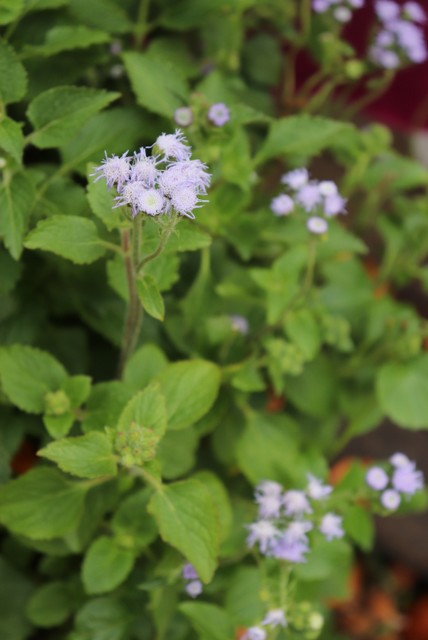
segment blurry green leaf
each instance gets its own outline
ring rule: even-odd
[[[49,444],[45,447],[38,451],[38,455],[46,458],[54,462],[64,471],[73,475],[84,478],[95,478],[105,476],[114,476],[117,472],[116,462],[114,457],[110,440],[106,435],[98,432],[92,432],[82,436],[70,438],[65,438]]]
[[[148,314],[158,320],[163,320],[165,311],[163,298],[159,291],[156,281],[153,277],[147,274],[144,274],[139,276],[137,283],[138,296],[143,307]]]
[[[353,505],[346,509],[343,523],[345,531],[352,539],[355,543],[365,551],[370,551],[373,545],[375,532],[372,515],[363,508],[357,505]]]
[[[206,640],[231,640],[234,636],[234,629],[230,620],[226,612],[216,605],[205,603],[186,602],[179,605],[179,610],[184,613],[191,623],[197,633],[199,638]]]
[[[64,535],[76,526],[82,514],[85,497],[85,489],[79,484],[68,481],[61,473],[51,468],[36,468],[29,471],[23,476],[0,487],[0,522],[17,534],[22,534],[32,539],[37,539],[47,540]]]
[[[10,181],[4,182],[0,187],[0,209],[2,213],[0,217],[0,235],[3,237],[4,243],[10,253],[16,260],[20,257],[23,246],[23,239],[26,232],[29,219],[35,196],[35,191],[33,186],[26,175],[22,173],[15,173]]]
[[[124,370],[123,381],[135,391],[141,390],[163,369],[167,366],[168,361],[162,350],[156,344],[145,344],[134,352],[127,362]]]
[[[210,471],[206,470],[202,470],[193,475],[192,477],[203,483],[210,493],[215,512],[218,525],[219,535],[219,541],[222,542],[226,539],[229,534],[232,523],[232,510],[228,494],[225,487],[218,477]]]
[[[21,164],[24,144],[24,138],[22,132],[22,124],[7,117],[0,121],[0,148],[10,154],[15,161]]]
[[[109,42],[110,38],[109,34],[102,31],[94,30],[81,25],[77,26],[56,26],[49,30],[46,34],[45,42],[40,45],[32,45],[24,47],[24,56],[33,56],[37,55],[44,56],[49,56],[54,55],[63,51],[78,49],[87,48],[95,44],[99,44]]]
[[[63,623],[69,616],[72,612],[73,608],[72,594],[68,582],[55,581],[39,587],[32,596],[28,604],[27,610],[27,614],[31,622],[37,627],[48,628],[57,626]]]
[[[196,453],[200,437],[195,427],[188,427],[184,430],[178,431],[168,431],[160,443],[157,453],[157,459],[160,463],[162,477],[169,480],[177,478],[186,474],[194,467],[196,460]]]
[[[0,377],[3,391],[15,405],[21,409],[30,413],[43,413],[45,406],[45,397],[48,392],[57,390],[65,379],[68,374],[59,362],[48,353],[28,346],[20,345],[0,348]]]
[[[179,550],[193,565],[204,582],[210,582],[216,566],[216,554],[218,547],[218,527],[210,493],[201,482],[191,479],[166,485],[153,496],[149,504],[149,512],[153,514],[158,525],[161,537],[167,542]]]
[[[77,615],[75,624],[77,632],[82,635],[77,636],[77,640],[109,640],[129,640],[130,626],[133,620],[133,616],[128,607],[121,603],[117,598],[109,597],[100,598],[92,599],[84,605]]]
[[[27,113],[28,117],[35,129],[30,138],[32,143],[41,149],[59,146],[73,137],[81,128],[89,118],[119,97],[118,93],[84,87],[63,86],[50,89],[39,95],[30,103]]]
[[[393,362],[385,364],[379,369],[376,382],[377,397],[382,409],[389,418],[404,428],[415,429],[428,428],[428,355],[424,354],[415,359],[404,362]]]
[[[134,552],[128,549],[120,548],[114,539],[103,536],[98,538],[92,543],[87,552],[84,559],[82,569],[82,579],[87,593],[92,594],[99,594],[111,591],[124,581],[132,569],[135,558]]]
[[[120,504],[111,521],[111,526],[117,539],[125,538],[128,542],[131,537],[133,547],[140,548],[145,547],[155,540],[158,536],[158,532],[156,524],[152,516],[147,513],[147,505],[150,495],[150,490],[142,489],[126,497]]]
[[[171,63],[157,59],[156,57],[146,53],[128,52],[123,54],[123,59],[133,90],[136,95],[138,104],[155,113],[171,118],[175,110],[188,100],[188,88],[184,80]]]
[[[164,398],[157,383],[152,383],[142,391],[133,396],[126,406],[120,416],[117,427],[118,431],[127,431],[135,422],[138,426],[149,428],[160,438],[164,435],[167,424],[167,414]]]
[[[289,337],[293,342],[303,353],[308,360],[313,359],[319,351],[321,346],[321,338],[318,319],[307,309],[301,309],[287,313],[284,325],[287,333]]]
[[[24,5],[24,0],[1,0],[0,5],[0,24],[4,25],[14,21],[23,13]]]
[[[25,640],[31,632],[31,626],[25,613],[26,606],[33,587],[29,579],[28,579],[15,568],[0,557],[0,637],[4,640]]]
[[[233,574],[227,584],[226,601],[226,608],[235,626],[251,626],[257,621],[263,619],[263,606],[259,596],[262,586],[261,578],[259,569],[255,567],[240,566]]]
[[[124,33],[132,30],[132,25],[125,12],[117,3],[111,0],[91,0],[89,3],[85,0],[67,0],[72,14],[78,21],[89,26],[105,30],[112,33]]]
[[[109,382],[99,383],[93,386],[91,393],[85,407],[85,414],[82,426],[83,432],[96,431],[104,431],[105,426],[115,427],[126,404],[132,395],[132,391],[124,384],[118,381],[111,381]]]
[[[20,101],[25,95],[27,84],[27,77],[26,72],[22,64],[18,60],[14,51],[10,46],[3,41],[0,41],[0,100],[4,105]]]
[[[29,249],[39,249],[52,252],[65,258],[77,264],[86,264],[95,261],[105,254],[106,250],[102,245],[96,226],[93,221],[78,216],[56,215],[39,222],[36,228],[31,231],[25,242],[25,247]]]

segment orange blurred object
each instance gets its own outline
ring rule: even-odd
[[[267,393],[266,411],[269,413],[277,413],[283,410],[286,404],[285,396],[280,396],[276,395],[272,389],[269,389]]]
[[[19,475],[25,473],[33,467],[37,460],[36,449],[34,445],[30,442],[28,440],[24,440],[18,450],[14,456],[11,461],[11,468],[13,472]]]
[[[408,614],[406,627],[404,628],[403,640],[428,640],[428,595],[425,595],[417,600],[412,606]]]
[[[353,462],[354,462],[358,459],[352,456],[347,456],[340,459],[330,468],[329,475],[329,484],[336,485],[344,478]]]

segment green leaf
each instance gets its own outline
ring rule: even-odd
[[[110,597],[92,599],[86,603],[79,612],[76,617],[76,632],[83,635],[77,637],[77,640],[129,640],[130,627],[133,617],[129,609],[116,598]]]
[[[321,335],[318,321],[308,309],[300,309],[296,311],[292,311],[287,314],[284,325],[288,336],[293,342],[298,347],[308,360],[313,359],[319,352],[321,345]]]
[[[24,47],[23,52],[24,56],[49,56],[57,54],[63,51],[88,48],[93,45],[109,42],[111,38],[108,34],[102,31],[91,29],[80,24],[79,26],[56,26],[49,30],[46,34],[45,42],[40,45],[32,45]]]
[[[43,413],[45,406],[45,397],[47,392],[57,390],[65,379],[67,375],[65,370],[59,362],[49,354],[40,350],[28,346],[14,345],[10,347],[5,347],[0,350],[0,377],[3,391],[15,405],[21,409],[30,413]]]
[[[55,581],[38,588],[29,601],[27,609],[27,614],[30,621],[37,627],[48,628],[57,626],[63,623],[69,617],[73,608],[72,596],[68,582]]]
[[[34,11],[52,9],[58,8],[68,4],[69,0],[29,0],[27,7],[26,6],[27,11]]]
[[[13,175],[12,179],[8,182],[4,181],[0,188],[0,209],[2,213],[0,217],[0,235],[3,236],[4,243],[12,256],[18,260],[22,252],[23,244],[23,239],[26,232],[29,219],[35,196],[35,191],[33,185],[24,173],[18,173]]]
[[[23,266],[21,263],[15,261],[3,247],[0,251],[0,293],[4,294],[12,291],[21,275]]]
[[[206,470],[204,471],[200,471],[193,475],[192,477],[203,483],[210,493],[217,519],[219,535],[219,541],[221,542],[225,540],[229,534],[232,525],[233,515],[228,493],[225,487],[218,477],[212,472]]]
[[[24,5],[24,0],[1,0],[0,5],[0,24],[4,25],[14,21],[23,13]]]
[[[168,362],[167,358],[158,346],[154,344],[145,344],[134,352],[126,364],[123,375],[123,380],[127,386],[131,388],[135,391],[142,389],[149,384],[151,380],[167,366]]]
[[[24,142],[24,138],[22,132],[22,124],[7,117],[0,121],[0,148],[9,153],[18,164],[22,164],[22,157]]]
[[[112,33],[123,33],[132,30],[133,25],[128,18],[125,12],[117,3],[110,0],[93,0],[89,3],[85,0],[68,0],[71,14],[80,22],[96,28],[102,29]]]
[[[167,366],[157,378],[166,401],[168,420],[168,429],[176,430],[185,428],[193,424],[208,412],[217,397],[220,384],[220,369],[212,363],[201,360],[190,360],[175,363]]]
[[[191,623],[197,633],[199,638],[206,640],[231,640],[234,636],[234,628],[226,612],[216,605],[204,603],[189,602],[185,602],[179,605],[179,610],[184,613]]]
[[[64,86],[51,89],[39,95],[30,103],[27,113],[28,117],[35,129],[31,136],[31,142],[39,148],[46,148],[58,146],[69,140],[79,131],[89,118],[118,98],[121,94],[83,87]]]
[[[28,234],[24,246],[29,249],[40,249],[54,253],[67,259],[77,264],[87,264],[93,262],[103,256],[107,250],[102,246],[95,223],[90,220],[79,216],[56,215],[39,222],[35,229]]]
[[[77,409],[85,402],[89,395],[91,390],[91,379],[89,376],[81,375],[75,375],[77,376],[68,377],[62,385],[62,388],[66,394],[70,401],[71,409]]]
[[[95,177],[91,175],[95,167],[91,164],[88,178],[87,193],[87,197],[92,211],[105,225],[109,231],[120,227],[123,222],[123,216],[119,209],[113,209],[114,204],[114,196],[112,192],[108,190],[104,180],[99,180],[95,182]]]
[[[96,431],[103,431],[106,426],[115,427],[122,412],[132,393],[122,382],[116,381],[109,381],[111,382],[99,383],[93,386],[91,393],[85,408],[85,416],[82,425],[83,432]]]
[[[15,568],[0,557],[0,637],[4,640],[26,640],[29,636],[31,632],[31,626],[25,613],[25,608],[33,587],[31,582]]]
[[[428,428],[428,355],[424,354],[415,359],[400,363],[387,363],[379,369],[376,382],[376,390],[378,399],[382,409],[388,417],[402,427],[412,429]]]
[[[260,571],[257,567],[240,566],[233,574],[228,582],[226,596],[226,608],[235,625],[249,627],[253,625],[255,621],[263,619],[263,606],[259,596],[262,586]]]
[[[151,492],[147,489],[141,489],[122,500],[111,521],[111,526],[117,540],[124,538],[128,543],[131,537],[130,548],[140,549],[146,547],[158,537],[158,530],[155,521],[147,512],[147,505]]]
[[[69,411],[61,415],[51,415],[45,414],[43,417],[43,422],[48,432],[54,439],[61,438],[67,435],[75,421],[75,415]]]
[[[174,251],[184,252],[185,251],[193,251],[210,246],[212,242],[211,236],[193,223],[183,220],[183,224],[181,224],[176,228],[174,233],[169,240],[166,249],[167,252]]]
[[[123,549],[118,546],[114,539],[103,536],[94,541],[88,550],[83,561],[82,572],[82,579],[87,593],[92,594],[100,594],[108,592],[114,589],[125,580],[131,571],[135,560],[135,556],[134,552],[127,549]]]
[[[248,421],[244,432],[237,445],[237,455],[239,466],[244,474],[254,485],[267,478],[281,482],[289,482],[296,465],[297,449],[297,432],[295,423],[284,416],[270,416],[262,414],[253,414]]]
[[[22,534],[31,539],[40,540],[47,540],[64,535],[75,527],[78,523],[83,511],[85,496],[85,490],[80,484],[68,481],[61,473],[51,468],[36,468],[29,471],[24,475],[0,487],[0,522],[17,534]]]
[[[321,117],[315,117],[305,114],[283,118],[273,122],[266,139],[255,159],[256,166],[272,158],[280,156],[306,158],[315,156],[328,146],[332,146],[338,136],[351,125],[346,123]]]
[[[149,53],[126,52],[123,56],[124,63],[134,92],[140,105],[157,114],[171,118],[175,110],[188,100],[188,87],[178,71],[172,64],[157,58]]]
[[[160,387],[157,383],[153,383],[145,389],[134,396],[129,402],[121,414],[116,428],[120,431],[127,431],[134,422],[139,426],[149,428],[160,438],[164,435],[166,428],[166,423],[167,412],[165,406],[165,401],[160,391]]]
[[[343,525],[346,532],[358,546],[359,546],[365,551],[370,551],[373,545],[375,531],[372,516],[363,508],[357,505],[352,505],[345,512]]]
[[[216,554],[218,546],[218,535],[215,511],[212,504],[210,493],[201,482],[192,479],[167,485],[158,493],[153,496],[149,504],[148,511],[153,514],[158,525],[161,537],[167,542],[179,550],[194,566],[199,575],[204,582],[210,582],[216,566]]]
[[[82,436],[63,439],[49,444],[38,452],[38,455],[46,458],[54,462],[64,471],[76,476],[84,478],[96,478],[104,476],[114,476],[117,472],[116,462],[114,457],[110,440],[106,435],[98,432],[92,432]]]
[[[27,85],[27,77],[26,72],[22,64],[18,60],[14,51],[10,46],[3,41],[0,41],[0,100],[4,105],[20,101],[25,96]]]
[[[196,453],[200,437],[195,427],[188,427],[184,430],[178,431],[168,431],[160,443],[157,452],[157,459],[160,463],[162,477],[169,480],[178,478],[189,472],[194,466],[196,462]]]
[[[148,314],[158,320],[163,320],[165,312],[164,303],[162,296],[159,291],[156,281],[150,274],[144,274],[137,279],[137,289],[139,298],[143,307]]]

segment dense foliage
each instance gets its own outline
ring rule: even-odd
[[[0,565],[0,639],[44,638],[74,640],[202,640],[339,638],[330,625],[327,602],[347,594],[347,577],[355,546],[367,551],[373,546],[373,515],[424,509],[421,473],[403,456],[374,463],[369,471],[356,461],[333,489],[328,483],[328,464],[353,436],[371,431],[385,415],[406,429],[428,428],[428,356],[424,351],[428,328],[415,309],[401,300],[398,292],[411,281],[428,288],[428,271],[423,262],[428,250],[427,169],[393,149],[392,133],[378,124],[354,125],[353,115],[392,81],[396,68],[423,60],[424,48],[409,49],[395,21],[418,23],[414,5],[389,18],[381,1],[377,36],[358,57],[342,36],[342,25],[363,2],[343,2],[339,14],[326,2],[263,0],[0,0],[0,86],[0,238],[0,519],[2,530]],[[299,58],[310,57],[317,70],[302,79],[297,72]]]

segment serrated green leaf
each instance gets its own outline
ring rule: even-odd
[[[21,409],[30,413],[43,413],[45,406],[45,397],[47,392],[57,390],[68,375],[66,371],[58,361],[49,354],[38,349],[22,345],[15,345],[0,349],[0,377],[3,391],[8,396],[12,403]]]
[[[147,512],[147,505],[151,492],[147,489],[141,489],[125,498],[120,504],[112,519],[111,524],[112,529],[119,540],[124,536],[128,541],[131,537],[133,548],[144,548],[155,540],[158,535],[158,530],[155,521]]]
[[[64,535],[75,527],[78,523],[83,511],[85,496],[85,490],[81,485],[69,481],[57,470],[49,468],[36,468],[29,471],[23,476],[0,487],[0,522],[17,534],[22,534],[31,539],[40,540],[47,540]]]
[[[83,87],[64,86],[50,89],[39,95],[31,102],[27,111],[28,117],[35,129],[30,138],[32,143],[41,149],[60,146],[73,137],[82,127],[88,119],[121,95],[117,93]]]
[[[313,359],[319,351],[321,346],[321,335],[319,323],[312,313],[307,309],[298,309],[300,310],[288,312],[284,324],[287,335],[306,357],[309,360]]]
[[[96,261],[105,254],[106,250],[102,245],[95,224],[90,220],[79,216],[57,215],[39,222],[36,228],[30,232],[25,241],[25,247],[29,249],[40,249],[54,253],[77,264],[86,264]]]
[[[83,562],[82,571],[82,579],[87,593],[92,594],[99,594],[106,593],[113,590],[126,579],[132,569],[135,560],[135,556],[134,552],[128,549],[120,548],[114,539],[103,536],[93,542],[86,554]]]
[[[383,365],[379,370],[376,382],[377,397],[382,409],[389,418],[404,428],[415,429],[428,428],[428,355],[424,354],[415,359],[404,362],[394,362]]]
[[[48,628],[57,626],[63,623],[71,613],[73,609],[72,595],[68,582],[55,581],[38,588],[32,596],[28,604],[27,613],[29,619],[36,627]]]
[[[204,470],[196,473],[192,477],[203,483],[210,493],[217,519],[219,535],[219,541],[222,542],[226,539],[229,534],[233,519],[232,510],[228,494],[225,487],[218,477],[214,473]]]
[[[168,419],[168,429],[176,430],[185,428],[193,424],[209,411],[218,394],[220,383],[220,369],[212,363],[201,360],[189,360],[168,365],[157,377],[166,402]]]
[[[168,543],[179,550],[194,566],[199,575],[204,582],[210,582],[216,566],[216,556],[218,545],[218,533],[215,513],[209,492],[201,482],[192,479],[174,483],[164,486],[162,491],[154,495],[150,501],[148,508],[155,518],[162,538]]]
[[[67,435],[75,421],[75,416],[72,412],[67,412],[61,415],[49,415],[45,414],[43,417],[43,424],[45,425],[46,429],[51,437],[56,438],[61,438]]]
[[[130,627],[133,617],[128,607],[116,598],[110,597],[92,599],[86,603],[78,613],[76,617],[76,630],[78,634],[77,640],[121,640],[128,640],[130,631]]]
[[[25,94],[27,85],[27,77],[26,72],[22,64],[18,60],[14,51],[10,46],[3,41],[0,41],[0,102],[7,104],[17,102],[23,98]]]
[[[54,462],[64,471],[73,475],[84,478],[96,478],[106,476],[114,476],[117,472],[117,468],[110,439],[104,433],[92,432],[85,435],[71,438],[65,438],[49,444],[38,452],[38,455],[46,458]]]
[[[138,277],[137,284],[137,289],[139,298],[143,307],[148,314],[154,318],[162,321],[164,318],[165,311],[163,298],[159,291],[156,281],[149,273]]]
[[[91,29],[82,25],[77,26],[56,26],[49,30],[46,34],[45,42],[40,45],[33,45],[25,47],[23,51],[24,56],[49,56],[57,54],[64,51],[87,48],[93,45],[109,42],[111,38],[108,34],[102,31]]]
[[[183,221],[184,224],[180,224],[176,229],[174,233],[169,240],[166,249],[167,252],[174,251],[193,251],[210,246],[212,242],[211,236],[194,224],[190,223],[187,221]]]
[[[274,121],[270,128],[266,139],[255,159],[255,164],[258,165],[272,158],[279,157],[312,157],[318,154],[325,148],[334,143],[336,138],[351,125],[346,123],[321,117],[305,115],[292,116]]]
[[[18,164],[22,164],[22,157],[24,142],[24,138],[22,132],[22,124],[7,117],[0,121],[0,148],[9,153]]]
[[[225,611],[216,605],[205,603],[186,602],[179,605],[179,610],[184,613],[191,623],[197,633],[199,638],[206,640],[231,640],[234,636],[234,629],[231,621]]]
[[[0,24],[4,25],[14,21],[23,13],[24,5],[24,0],[2,0],[0,3]]]
[[[0,235],[3,237],[4,243],[12,256],[17,260],[20,256],[22,252],[24,236],[26,232],[35,196],[35,189],[25,174],[21,173],[13,174],[12,180],[3,183],[0,187],[0,209],[2,213],[0,217]]]
[[[128,52],[123,54],[124,63],[134,92],[140,105],[157,114],[171,118],[175,110],[188,100],[189,91],[185,81],[174,66],[147,53]]]
[[[70,401],[71,409],[78,409],[86,400],[90,394],[91,386],[91,379],[89,376],[81,375],[75,375],[77,376],[68,377],[62,385],[62,388],[66,394]]]

